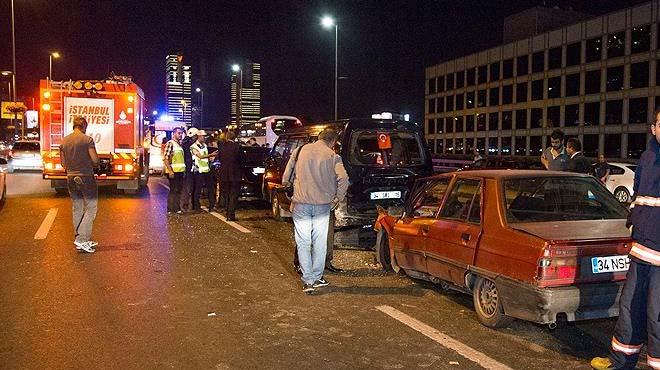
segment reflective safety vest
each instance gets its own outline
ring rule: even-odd
[[[185,162],[184,151],[182,147],[175,141],[171,139],[172,147],[172,152],[171,165],[173,172],[177,173],[181,173],[185,172]]]
[[[195,142],[195,143],[191,145],[190,149],[192,156],[194,160],[194,164],[197,169],[199,173],[207,173],[210,171],[209,162],[208,158],[200,158],[194,154],[193,148],[200,152],[200,154],[204,156],[208,154],[208,146],[204,145],[203,149],[199,142]]]

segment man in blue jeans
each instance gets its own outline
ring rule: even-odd
[[[94,167],[98,166],[99,160],[92,137],[86,135],[87,123],[84,117],[78,116],[73,119],[73,132],[65,137],[60,146],[60,161],[66,171],[68,188],[72,202],[73,224],[75,235],[74,244],[77,250],[82,252],[93,253],[98,243],[91,240],[92,229],[97,210],[97,201],[98,195],[96,181],[94,175]]]
[[[348,186],[348,176],[343,165],[341,157],[335,153],[333,149],[338,138],[337,130],[327,128],[320,133],[318,139],[315,143],[304,145],[297,149],[300,153],[292,153],[282,178],[287,179],[293,179],[294,191],[292,199],[291,210],[294,223],[295,237],[300,265],[302,272],[303,292],[311,294],[316,288],[325,286],[329,284],[323,277],[325,264],[330,211],[345,197]]]

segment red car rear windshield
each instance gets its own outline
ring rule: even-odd
[[[594,178],[586,177],[538,177],[534,178],[517,178],[504,180],[505,202],[507,213],[507,219],[508,223],[527,222],[540,222],[613,219],[626,219],[628,211]]]

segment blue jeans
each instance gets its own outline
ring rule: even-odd
[[[322,278],[325,265],[328,229],[331,204],[325,204],[318,205],[298,203],[294,203],[292,208],[292,214],[294,223],[295,237],[300,265],[302,272],[302,281],[307,284],[312,284],[317,280]]]

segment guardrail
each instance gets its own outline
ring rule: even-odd
[[[464,159],[455,159],[437,158],[433,158],[432,160],[434,172],[439,173],[449,172],[457,170],[473,162],[472,160]]]

